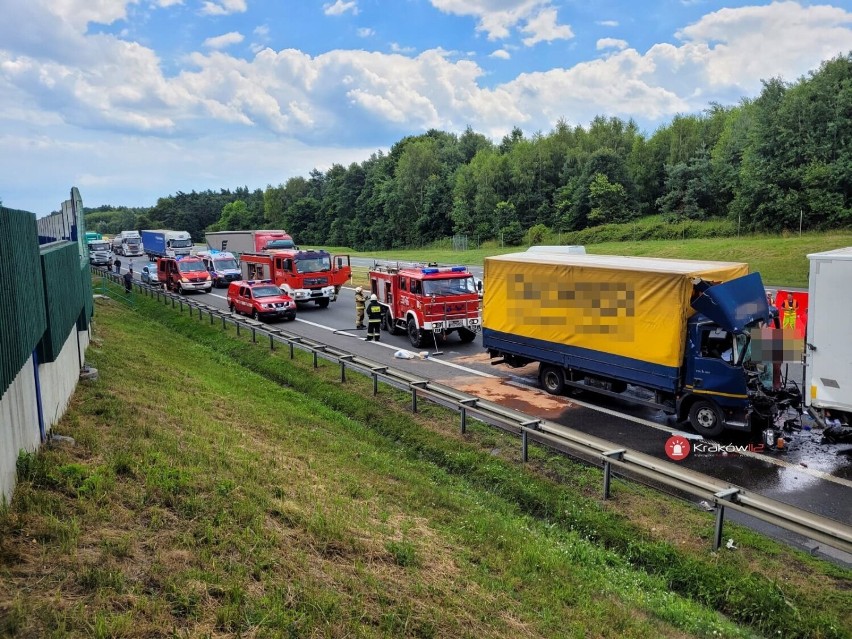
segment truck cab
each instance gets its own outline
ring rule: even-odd
[[[348,255],[344,263],[343,256],[331,256],[328,252],[320,250],[289,250],[247,254],[240,255],[240,266],[243,279],[270,279],[284,292],[291,297],[299,304],[313,302],[322,308],[326,307],[337,298],[337,294],[342,283],[351,277],[351,269],[348,263]]]
[[[431,337],[445,339],[451,333],[457,333],[461,341],[466,343],[474,340],[481,327],[481,299],[475,279],[466,266],[445,267],[413,265],[409,267],[376,264],[369,273],[371,291],[385,309],[385,329],[392,334],[407,333],[411,344],[416,348],[421,348]]]
[[[272,281],[273,280],[242,280],[230,282],[227,294],[228,306],[232,313],[250,315],[254,320],[265,319],[280,319],[291,320],[295,319],[297,305],[291,297],[283,293]]]
[[[184,294],[190,291],[210,292],[212,288],[212,280],[204,265],[203,261],[196,257],[183,257],[179,258],[169,257],[162,257],[157,260],[157,274],[158,280],[168,290]]]
[[[87,246],[89,253],[89,261],[91,265],[106,266],[111,267],[113,262],[113,255],[110,243],[104,240],[97,239],[88,241]]]

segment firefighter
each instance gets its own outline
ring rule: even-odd
[[[380,333],[382,317],[382,307],[377,300],[377,296],[372,294],[366,308],[366,312],[368,320],[368,325],[366,341],[380,341]]]
[[[794,299],[793,293],[788,293],[787,298],[782,304],[782,328],[790,328],[795,329],[796,327],[797,316],[799,307],[798,305],[798,301]]]
[[[355,290],[356,329],[364,329],[365,327],[364,321],[365,313],[365,306],[367,298],[363,291],[362,287],[358,286]]]

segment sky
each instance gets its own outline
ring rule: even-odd
[[[73,185],[79,187],[85,205],[155,206],[158,197],[195,190],[279,185],[292,176],[362,161],[402,139],[434,128],[461,134],[467,126],[498,141],[516,125],[528,135],[549,132],[559,120],[586,127],[596,115],[634,120],[648,135],[678,114],[699,113],[714,102],[729,106],[759,94],[764,79],[779,78],[791,83],[819,68],[822,61],[852,52],[852,0],[755,2],[693,0],[0,0],[0,199],[4,206],[43,215],[58,209]]]

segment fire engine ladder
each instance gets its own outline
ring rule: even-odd
[[[417,262],[388,261],[384,260],[374,260],[374,262],[372,270],[394,274],[405,268],[416,269],[429,267],[428,266],[432,263],[428,264]]]

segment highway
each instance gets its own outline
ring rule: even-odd
[[[325,309],[312,305],[300,307],[295,320],[277,323],[282,329],[420,376],[436,380],[464,391],[608,440],[669,462],[664,450],[665,441],[675,432],[696,439],[688,424],[677,424],[658,411],[627,402],[584,393],[577,397],[554,397],[537,389],[537,366],[511,369],[503,365],[492,366],[478,336],[472,343],[462,344],[454,334],[446,340],[422,349],[414,349],[405,335],[394,336],[382,331],[380,343],[365,342],[365,330],[355,330],[354,291],[344,287],[338,300]],[[793,435],[787,453],[747,452],[728,454],[691,455],[679,463],[689,468],[812,512],[846,523],[852,522],[852,455],[844,454],[844,446],[821,444],[818,431],[802,431]],[[214,289],[210,294],[191,294],[193,298],[220,309],[227,309],[225,289]],[[742,433],[727,433],[717,439],[719,443],[746,447],[752,438]],[[394,356],[399,350],[417,354],[414,359],[401,359]],[[364,266],[372,264],[372,260],[364,260]]]

